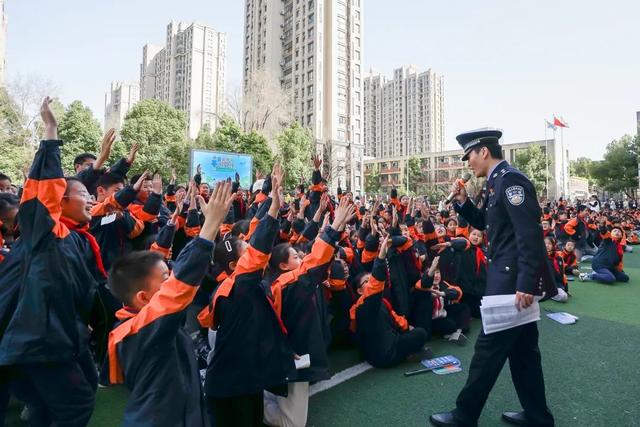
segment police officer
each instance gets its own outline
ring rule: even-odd
[[[545,250],[540,219],[541,213],[534,187],[527,177],[502,159],[502,151],[499,141],[503,131],[487,128],[458,135],[457,139],[464,151],[463,161],[468,161],[469,167],[476,177],[487,177],[486,191],[482,209],[478,209],[468,197],[463,182],[455,182],[453,191],[456,197],[454,209],[474,227],[487,232],[488,244],[488,262],[486,295],[515,294],[516,305],[520,308],[526,308],[534,302],[534,295],[541,295],[543,291],[550,297],[557,293],[545,259]],[[538,346],[538,330],[535,322],[487,335],[481,332],[477,340],[467,382],[457,398],[456,409],[450,412],[432,414],[429,421],[436,426],[475,426],[490,392],[508,358],[513,382],[524,412],[503,412],[503,420],[515,425],[554,426],[554,419],[546,404],[545,391],[540,352]]]

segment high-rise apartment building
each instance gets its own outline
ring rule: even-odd
[[[170,22],[167,27],[165,47],[148,44],[143,47],[143,58],[140,70],[140,99],[159,99],[186,113],[188,122],[188,135],[194,139],[203,125],[208,124],[211,130],[216,128],[220,117],[224,114],[225,85],[226,34],[200,23]]]
[[[245,0],[244,81],[245,88],[250,87],[252,79],[262,70],[278,78],[283,88],[291,94],[295,118],[303,125],[312,129],[318,151],[324,153],[325,165],[331,187],[335,189],[339,185],[357,193],[362,190],[363,122],[361,63],[363,42],[362,21],[362,0]]]
[[[5,81],[6,67],[6,44],[7,22],[7,18],[5,12],[5,4],[4,0],[0,0],[0,87],[4,87],[6,83]]]
[[[113,128],[119,131],[129,110],[140,100],[140,87],[138,82],[111,82],[110,91],[105,94],[105,113],[104,126],[105,130]]]
[[[384,158],[421,155],[426,153],[443,151],[444,142],[444,78],[430,70],[421,73],[413,66],[395,69],[392,81],[379,74],[371,73],[364,78],[364,141],[365,157]]]

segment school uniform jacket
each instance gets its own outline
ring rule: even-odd
[[[452,247],[449,250],[454,252],[457,266],[457,273],[453,283],[459,284],[465,294],[481,297],[485,294],[487,279],[487,268],[488,262],[484,250],[479,246],[473,246],[466,238],[457,238],[451,240]]]
[[[77,233],[69,230],[61,221],[61,203],[66,187],[60,160],[61,140],[47,140],[41,142],[23,191],[18,219],[21,236],[14,246],[11,257],[0,266],[0,287],[2,295],[0,306],[0,365],[68,360],[88,350],[89,332],[87,326],[97,284],[91,270],[94,266],[87,265],[85,254],[87,248],[85,239]]]
[[[190,335],[182,328],[186,315],[186,309],[192,301],[209,265],[214,247],[213,242],[197,237],[185,247],[176,261],[170,277],[162,284],[160,289],[140,311],[125,307],[118,312],[117,316],[121,321],[109,335],[108,356],[108,371],[110,384],[124,383],[131,392],[129,396],[122,426],[179,426],[192,427],[205,426],[204,409],[199,372]]]
[[[233,274],[220,285],[214,295],[212,303],[200,314],[199,319],[202,326],[217,329],[215,350],[213,357],[207,368],[205,384],[205,391],[208,397],[221,398],[248,395],[285,384],[296,377],[293,351],[287,339],[285,327],[260,283],[275,239],[279,230],[278,220],[266,214],[259,222],[250,240],[249,246],[244,254],[239,260]]]
[[[621,243],[612,239],[609,231],[604,228],[601,228],[602,241],[597,251],[592,260],[592,267],[594,270],[601,269],[605,269],[623,271],[623,259],[624,251]]]
[[[271,284],[271,292],[276,310],[281,316],[288,333],[289,341],[296,354],[301,355],[310,354],[311,367],[297,372],[297,381],[318,381],[330,378],[328,367],[329,363],[326,349],[329,343],[325,339],[328,323],[325,318],[326,306],[322,292],[321,285],[332,261],[336,250],[335,243],[339,238],[339,233],[328,227],[314,243],[311,253],[305,257],[298,269],[283,274]]]
[[[135,200],[137,193],[132,186],[126,186],[121,190],[110,196],[102,202],[95,204],[91,211],[92,218],[90,224],[90,232],[96,239],[100,247],[105,269],[108,271],[112,263],[119,257],[128,253],[133,249],[132,240],[140,235],[143,231],[144,227],[144,223],[130,214],[127,207]],[[122,212],[122,217],[107,224],[102,224],[103,219],[113,210],[117,210]]]
[[[356,340],[365,360],[376,367],[386,367],[395,358],[397,343],[401,333],[408,330],[408,323],[405,317],[401,316],[394,312],[389,302],[382,297],[386,279],[386,261],[376,258],[371,276],[367,284],[363,285],[364,291],[350,311],[350,315],[352,323],[352,330],[355,328]]]

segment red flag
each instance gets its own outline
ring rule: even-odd
[[[554,115],[554,120],[553,124],[556,126],[566,128],[564,127],[568,127],[568,124],[565,122],[559,119]]]

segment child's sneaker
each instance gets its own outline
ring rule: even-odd
[[[579,279],[582,283],[583,282],[587,281],[591,279],[590,275],[587,273],[582,273],[579,275]]]

